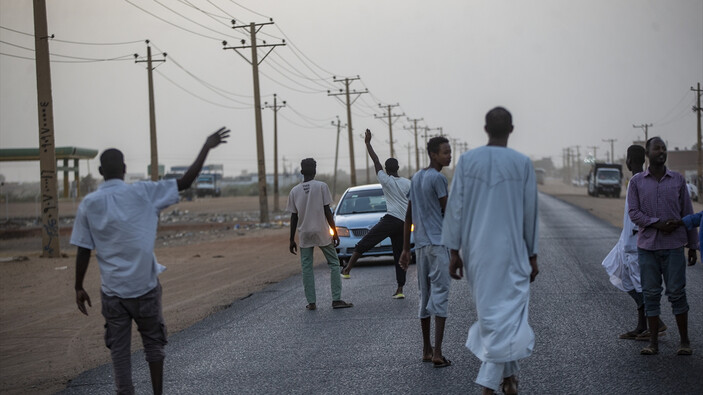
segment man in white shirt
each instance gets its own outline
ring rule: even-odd
[[[397,288],[392,297],[399,300],[404,298],[403,290],[406,280],[406,271],[399,266],[399,259],[402,252],[404,224],[411,181],[398,175],[399,166],[396,158],[390,158],[385,162],[386,172],[384,172],[379,159],[371,144],[372,133],[367,129],[365,135],[365,142],[369,156],[373,161],[378,180],[382,187],[387,207],[387,214],[358,242],[348,263],[342,272],[342,278],[350,278],[349,274],[358,259],[364,254],[387,237],[391,239],[397,284]]]
[[[153,393],[162,394],[164,347],[167,342],[166,329],[162,313],[161,290],[158,275],[166,269],[157,262],[153,252],[160,211],[179,201],[179,191],[187,189],[199,174],[209,151],[225,141],[230,131],[223,127],[208,137],[196,160],[181,178],[151,182],[123,183],[126,168],[123,153],[116,149],[105,150],[100,157],[101,163],[99,170],[105,181],[97,190],[84,198],[77,211],[70,243],[77,246],[75,291],[78,309],[84,314],[88,315],[85,303],[92,307],[90,298],[83,288],[83,281],[90,260],[91,250],[95,249],[101,275],[101,289],[102,313],[106,321],[105,343],[111,351],[117,394],[134,394],[131,372],[131,352],[130,348],[132,320],[136,322],[143,341],[146,360],[149,364]]]
[[[330,279],[332,295],[332,305],[333,309],[353,307],[353,304],[341,300],[341,282],[339,261],[335,247],[340,244],[330,206],[332,199],[328,186],[323,182],[314,180],[316,173],[316,162],[311,157],[301,160],[301,173],[304,177],[303,182],[295,186],[290,192],[286,210],[291,213],[289,250],[292,254],[296,254],[297,246],[295,240],[295,232],[299,231],[300,256],[301,260],[304,290],[307,301],[306,310],[316,310],[316,297],[313,267],[313,252],[315,245],[321,249],[326,259],[330,269]]]

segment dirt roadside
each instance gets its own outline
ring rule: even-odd
[[[39,242],[36,237],[0,240],[0,393],[30,393],[49,394],[62,389],[68,380],[83,371],[110,361],[109,354],[103,343],[103,320],[100,313],[99,271],[96,261],[92,258],[84,286],[94,302],[87,318],[76,309],[73,289],[75,250],[69,246],[67,233],[60,240],[66,257],[54,259],[39,258]],[[181,203],[166,210],[168,216],[158,234],[156,253],[159,261],[169,269],[160,276],[163,287],[164,314],[170,334],[182,330],[239,299],[299,272],[300,268],[298,258],[287,251],[288,230],[283,217],[274,217],[270,228],[255,227],[258,197],[207,199]],[[540,190],[587,210],[616,226],[621,226],[625,199],[587,197],[584,189],[548,181]],[[12,209],[21,218],[23,211],[34,212],[32,205]],[[24,256],[29,259],[22,261],[5,261],[12,256]],[[141,344],[134,330],[133,349]],[[703,205],[694,204],[694,210],[702,211]],[[318,250],[315,261],[324,261]],[[290,303],[303,303],[302,299]],[[70,212],[70,204],[64,212]]]

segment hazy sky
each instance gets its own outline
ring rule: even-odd
[[[583,155],[595,145],[600,159],[611,146],[601,140],[614,138],[616,156],[621,156],[631,142],[644,136],[633,124],[654,123],[649,136],[661,135],[672,149],[692,146],[696,142],[695,94],[689,88],[703,81],[703,0],[448,1],[212,0],[64,0],[47,2],[48,29],[56,38],[50,42],[56,145],[102,149],[116,147],[124,151],[129,172],[145,173],[150,158],[146,64],[135,64],[130,54],[146,55],[145,39],[151,39],[155,53],[168,52],[168,58],[154,71],[159,161],[167,167],[191,164],[208,134],[223,125],[233,129],[230,143],[211,152],[207,162],[224,164],[225,175],[238,175],[244,170],[257,171],[251,66],[232,50],[222,50],[222,39],[233,45],[245,37],[242,30],[229,29],[231,17],[242,23],[274,21],[275,25],[264,26],[257,38],[275,44],[286,38],[287,46],[276,48],[261,64],[261,100],[271,103],[274,92],[289,105],[279,111],[279,152],[291,168],[310,155],[318,160],[318,173],[333,171],[336,130],[330,123],[337,115],[346,123],[346,109],[326,91],[342,88],[332,77],[361,76],[351,86],[357,90],[370,89],[352,106],[357,168],[366,161],[361,132],[368,127],[375,133],[375,147],[383,161],[389,154],[387,125],[372,116],[385,112],[377,104],[401,104],[392,111],[425,120],[420,124],[443,128],[445,133],[474,147],[485,144],[483,115],[498,104],[511,110],[516,128],[509,145],[535,158],[549,156],[561,167],[563,148],[579,146]],[[35,62],[7,55],[33,58],[34,38],[15,31],[33,34],[32,1],[2,0],[0,10],[0,147],[7,148],[38,146]],[[38,180],[38,164],[0,162],[0,171],[9,181]],[[402,167],[407,164],[412,134],[402,128],[410,125],[404,116],[394,124],[395,148]],[[267,173],[273,172],[273,111],[263,110]],[[340,169],[349,170],[348,138],[343,130],[340,146]],[[92,59],[125,58],[116,61],[86,62],[58,55]],[[90,161],[91,172],[97,177],[97,162]]]

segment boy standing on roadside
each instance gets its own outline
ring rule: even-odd
[[[303,182],[295,186],[290,192],[286,211],[291,212],[289,252],[296,254],[297,246],[295,240],[295,232],[299,231],[300,254],[305,295],[308,303],[305,309],[316,310],[316,296],[313,269],[313,252],[315,245],[321,249],[326,259],[330,269],[330,279],[333,301],[331,306],[335,309],[353,307],[353,304],[341,300],[341,281],[339,261],[335,247],[340,244],[330,206],[332,199],[328,186],[323,182],[314,180],[316,173],[316,162],[312,157],[301,160],[301,173],[304,177]]]
[[[400,262],[401,267],[406,271],[410,261],[410,239],[411,225],[415,225],[414,235],[418,282],[420,293],[419,314],[423,338],[423,362],[432,362],[436,368],[450,366],[452,362],[442,355],[442,344],[448,308],[448,298],[450,282],[449,271],[449,251],[442,244],[442,222],[448,194],[447,189],[447,178],[439,171],[451,163],[451,149],[447,139],[443,137],[434,137],[427,143],[427,149],[430,159],[430,166],[419,171],[412,178],[404,227],[404,242]],[[431,315],[435,315],[435,344],[433,348],[430,338]]]

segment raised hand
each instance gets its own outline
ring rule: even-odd
[[[365,134],[365,143],[368,144],[371,142],[372,135],[369,129],[366,129]]]
[[[226,140],[229,136],[230,130],[225,127],[222,127],[217,131],[209,136],[206,141],[205,146],[209,149],[216,148],[219,144],[228,142]]]

